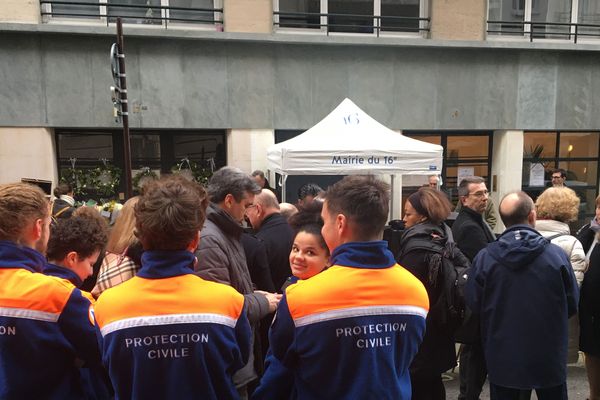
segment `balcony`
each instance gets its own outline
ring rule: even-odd
[[[223,23],[223,8],[205,7],[193,7],[191,5],[213,3],[212,1],[192,0],[175,0],[163,1],[161,6],[161,0],[108,0],[82,1],[60,0],[40,0],[42,21],[46,23],[96,23],[109,25],[116,22],[116,17],[121,17],[126,24],[140,24],[168,29],[174,27],[214,29],[222,31]]]

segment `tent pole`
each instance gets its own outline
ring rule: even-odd
[[[286,195],[286,185],[287,175],[282,175],[282,183],[281,188],[282,186],[282,191],[281,196],[282,202],[287,202]]]
[[[391,221],[394,217],[395,213],[394,212],[394,205],[395,201],[394,197],[395,189],[394,184],[395,186],[395,174],[391,173],[391,200],[390,198],[391,203],[390,205],[389,212],[388,221]]]

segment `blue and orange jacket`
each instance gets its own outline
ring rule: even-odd
[[[113,397],[112,391],[108,375],[102,366],[99,365],[94,368],[83,367],[79,369],[82,384],[85,396],[88,400],[101,399],[109,399]],[[80,288],[83,283],[82,279],[72,270],[56,264],[48,263],[43,270],[44,275],[57,277],[69,282],[73,287]],[[81,291],[82,295],[88,299],[93,306],[95,304],[95,300],[91,293],[85,291]]]
[[[332,267],[308,280],[302,281],[288,287],[280,303],[270,332],[271,356],[261,383],[253,397],[257,399],[297,398],[302,399],[351,399],[368,398],[389,399],[411,399],[409,366],[423,338],[429,305],[426,290],[418,279],[397,264],[383,241],[346,243],[336,248],[331,257]]]
[[[117,397],[124,399],[147,398],[193,398],[214,399],[237,398],[238,393],[231,379],[232,374],[247,363],[250,348],[251,332],[244,308],[244,297],[227,285],[206,281],[193,274],[194,254],[187,251],[145,251],[142,256],[142,267],[135,277],[102,293],[96,304],[96,316],[103,338],[103,360],[108,369]]]
[[[40,274],[46,263],[44,256],[35,250],[7,241],[0,241],[0,399],[20,398],[84,398],[84,392],[81,385],[79,372],[75,360],[82,360],[89,366],[99,366],[100,358],[92,305],[74,286],[64,280]]]

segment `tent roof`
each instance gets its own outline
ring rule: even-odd
[[[392,173],[397,174],[432,174],[441,172],[442,162],[442,147],[407,137],[386,127],[368,115],[350,100],[346,99],[320,122],[299,136],[272,146],[268,149],[267,156],[270,169],[285,175],[331,175]]]

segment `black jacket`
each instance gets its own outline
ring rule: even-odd
[[[430,311],[426,320],[426,331],[421,345],[409,368],[412,375],[423,375],[441,374],[456,365],[456,358],[453,334],[436,329],[432,321],[435,316]],[[400,247],[398,263],[418,278],[426,288],[429,299],[430,305],[435,304],[438,300],[442,288],[441,284],[431,285],[429,278],[429,267],[428,258],[430,254],[420,249],[405,253],[404,249],[408,247],[411,241],[426,238],[435,241],[442,246],[446,243],[447,238],[442,227],[425,222],[411,227],[404,231],[400,240]]]
[[[275,290],[271,276],[265,247],[263,242],[250,233],[244,232],[241,237],[241,241],[243,246],[246,257],[248,267],[252,281],[256,288],[257,289],[273,293]]]
[[[590,255],[588,268],[585,274],[583,282],[580,291],[580,313],[588,313],[596,318],[600,318],[600,243],[597,243]],[[593,242],[595,233],[588,223],[577,233],[577,237],[580,241],[586,254],[589,250]]]
[[[454,239],[458,247],[471,263],[479,251],[487,246],[487,244],[493,242],[495,238],[491,230],[484,221],[482,215],[467,207],[463,207],[452,226],[452,231]]]
[[[262,240],[265,245],[273,284],[275,288],[280,288],[291,274],[291,269],[289,263],[289,256],[293,242],[294,234],[286,219],[278,213],[274,213],[264,219],[256,235],[256,237]]]
[[[67,219],[71,217],[76,208],[72,206],[64,200],[58,198],[54,200],[52,207],[52,214],[55,218],[60,219],[64,218]]]

